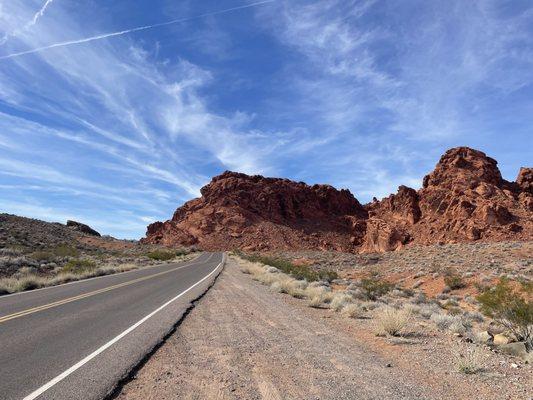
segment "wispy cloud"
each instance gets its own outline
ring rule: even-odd
[[[163,27],[180,23],[188,22],[194,20],[211,16],[219,15],[235,11],[258,6],[274,2],[275,0],[265,0],[244,5],[206,13],[191,17],[174,19],[169,21],[148,25],[140,26],[123,30],[96,35],[79,39],[65,41],[54,43],[44,46],[38,47],[28,50],[12,53],[4,56],[0,56],[0,60],[4,59],[8,59],[25,55],[32,54],[56,48],[87,43],[104,39],[111,38],[141,31]],[[43,15],[46,8],[53,0],[48,0],[40,11],[35,15],[33,19],[26,27],[27,28],[35,24],[39,17]]]
[[[29,30],[32,27],[37,24],[38,20],[43,16],[46,10],[49,6],[54,0],[46,0],[40,9],[34,14],[33,18],[24,25],[21,29],[17,29],[10,33],[5,33],[0,40],[0,45],[5,44],[9,39],[9,38],[18,36],[21,32]]]

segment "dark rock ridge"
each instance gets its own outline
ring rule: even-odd
[[[426,176],[419,191],[401,185],[397,193],[363,207],[348,190],[338,190],[328,185],[309,185],[284,179],[253,176],[227,171],[201,189],[202,197],[189,201],[176,210],[171,220],[150,224],[144,242],[171,246],[184,245],[195,245],[208,250],[225,250],[237,248],[249,250],[304,249],[375,252],[395,250],[410,244],[450,243],[476,241],[533,240],[533,168],[522,168],[515,183],[506,181],[502,177],[495,160],[478,151],[465,147],[449,149],[441,158],[433,172]]]
[[[76,221],[68,220],[66,224],[66,226],[72,229],[89,235],[101,237],[100,233],[93,229],[89,226],[85,224]]]

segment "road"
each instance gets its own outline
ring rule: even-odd
[[[189,307],[191,302],[205,291],[213,281],[223,265],[223,253],[202,253],[198,258],[187,262],[167,264],[18,294],[0,297],[0,399],[101,399],[108,395],[115,387],[172,329]]]

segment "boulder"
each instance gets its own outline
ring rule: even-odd
[[[510,341],[508,337],[502,334],[496,334],[494,337],[493,342],[495,345],[499,345],[508,344]]]
[[[509,343],[498,346],[498,351],[505,354],[521,358],[524,362],[533,363],[533,353],[527,351],[527,348],[524,342],[515,342],[513,343]]]

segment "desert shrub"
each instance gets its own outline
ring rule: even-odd
[[[394,285],[386,281],[380,279],[376,276],[370,276],[372,277],[362,279],[360,285],[368,300],[376,300],[380,297],[384,295],[393,289]]]
[[[463,315],[465,318],[472,322],[476,322],[480,323],[484,321],[483,313],[482,315],[480,312],[474,311],[472,312],[465,312]]]
[[[361,305],[353,303],[349,303],[344,306],[341,311],[342,314],[350,318],[363,318],[365,313],[365,310]]]
[[[397,309],[390,307],[384,307],[377,316],[377,334],[382,335],[387,334],[393,336],[398,336],[402,334],[409,322],[411,318],[411,311],[408,309]]]
[[[464,335],[468,330],[468,327],[459,319],[455,319],[451,324],[449,327],[449,331],[456,334],[460,335]]]
[[[330,306],[331,309],[337,312],[341,311],[346,305],[352,301],[352,297],[344,293],[336,293],[331,301]]]
[[[30,254],[30,257],[38,261],[53,261],[55,258],[55,256],[52,252],[48,251],[37,251]]]
[[[170,250],[154,250],[154,251],[147,253],[146,256],[154,260],[161,261],[167,261],[173,259],[178,255],[176,251]]]
[[[482,370],[483,362],[483,355],[478,347],[470,347],[464,351],[456,350],[454,351],[455,355],[455,361],[456,367],[459,372],[466,374],[474,374]]]
[[[77,248],[67,245],[59,245],[50,251],[54,256],[61,257],[76,257],[80,254]]]
[[[246,274],[257,275],[266,271],[259,265],[254,263],[248,262],[244,263],[246,264],[241,264],[241,268],[242,272]]]
[[[305,291],[305,295],[309,300],[309,306],[317,308],[322,307],[331,302],[334,296],[334,294],[323,287],[313,287],[309,286]]]
[[[61,272],[64,273],[82,274],[96,269],[96,265],[93,261],[87,260],[75,259],[70,261],[62,268]]]
[[[454,321],[454,317],[449,315],[434,313],[436,314],[432,314],[430,318],[432,322],[434,322],[438,329],[442,331],[446,331],[452,324]]]
[[[448,270],[445,275],[444,277],[444,281],[447,286],[452,290],[460,289],[461,288],[465,287],[465,284],[461,276],[456,271],[452,270]]]
[[[248,255],[238,252],[238,256],[252,262],[258,262],[276,268],[281,271],[292,276],[298,280],[305,280],[309,282],[324,280],[330,282],[338,277],[337,272],[330,270],[315,270],[307,266],[301,266],[295,265],[289,261],[284,259],[257,255]]]
[[[485,291],[476,298],[480,304],[480,309],[482,313],[492,318],[498,323],[503,326],[514,334],[518,340],[525,342],[528,349],[533,349],[533,302],[531,299],[531,292],[523,292],[523,286],[519,288],[513,288],[507,279],[501,279],[498,284],[494,287]]]

